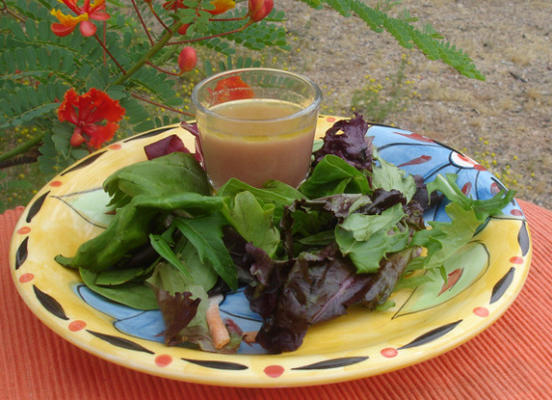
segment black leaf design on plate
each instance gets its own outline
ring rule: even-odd
[[[27,257],[28,253],[28,241],[29,237],[26,237],[21,243],[18,248],[16,252],[15,259],[15,269],[17,270],[25,261]]]
[[[35,200],[29,209],[29,211],[26,218],[26,223],[30,223],[34,216],[38,213],[42,206],[46,198],[50,192],[51,191],[48,191]]]
[[[291,368],[294,370],[308,370],[325,369],[336,368],[350,365],[358,363],[366,360],[370,357],[364,356],[360,357],[351,357],[337,358],[323,361],[314,363],[299,367]]]
[[[524,256],[527,254],[530,248],[530,244],[529,235],[527,229],[527,225],[526,221],[524,221],[518,233],[518,242],[521,248],[522,254]]]
[[[69,319],[66,315],[64,310],[60,303],[51,296],[47,294],[38,288],[33,284],[33,289],[36,297],[43,307],[48,311],[57,317],[63,320],[67,320]]]
[[[241,364],[232,362],[219,361],[209,360],[200,360],[188,359],[182,358],[182,360],[198,365],[205,367],[214,369],[229,370],[244,370],[249,368],[245,365]]]
[[[155,353],[137,343],[127,339],[117,336],[102,333],[90,330],[86,330],[91,334],[115,346],[130,350],[144,352],[149,354],[153,354]]]
[[[66,170],[59,175],[63,176],[74,171],[85,167],[91,164],[95,161],[101,156],[106,153],[106,149],[102,151],[97,153],[87,158],[75,165]]]
[[[459,320],[454,322],[447,324],[432,330],[418,337],[411,342],[399,348],[399,350],[419,346],[428,343],[437,339],[443,336],[453,330],[462,320]]]
[[[511,284],[513,280],[515,273],[515,268],[511,267],[509,271],[494,285],[491,296],[490,302],[491,304],[495,302],[501,298]]]
[[[124,140],[124,144],[125,143],[132,141],[141,139],[155,136],[167,131],[176,127],[174,126],[170,126],[172,127],[165,127],[157,129],[152,130],[129,138]]]

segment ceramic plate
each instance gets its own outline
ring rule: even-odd
[[[147,373],[174,379],[219,385],[260,387],[314,385],[365,377],[405,367],[439,355],[463,343],[489,326],[507,309],[521,289],[530,266],[531,246],[526,220],[515,200],[505,208],[502,214],[488,220],[453,263],[446,266],[448,277],[447,284],[429,283],[412,290],[403,290],[393,294],[394,308],[379,312],[367,312],[361,309],[350,309],[347,315],[311,328],[299,350],[278,355],[263,354],[260,348],[243,344],[238,354],[228,355],[212,354],[189,348],[164,346],[159,335],[164,327],[159,311],[140,311],[113,303],[91,292],[82,285],[76,273],[57,264],[53,259],[57,254],[72,255],[81,243],[99,233],[109,222],[110,216],[104,213],[108,198],[101,188],[103,180],[120,167],[145,159],[144,146],[172,134],[179,134],[188,146],[193,148],[193,137],[177,126],[170,126],[140,134],[111,145],[90,155],[62,172],[39,191],[24,212],[15,229],[9,255],[14,282],[20,294],[34,314],[59,335],[83,349],[112,362]],[[408,131],[382,126],[372,126],[367,134],[375,137],[374,142],[382,156],[410,173],[421,174],[428,182],[438,174],[450,172],[458,173],[458,184],[467,195],[480,199],[489,198],[503,187],[499,180],[470,158],[428,138]],[[242,294],[236,293],[227,296],[221,307],[223,317],[230,316],[246,331],[259,328],[259,318],[250,312]],[[444,203],[426,213],[426,219],[445,220]],[[320,137],[335,121],[335,117],[320,117],[317,132]]]

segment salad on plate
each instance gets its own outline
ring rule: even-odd
[[[346,314],[349,307],[362,307],[368,312],[383,310],[393,305],[390,295],[396,290],[416,286],[427,280],[448,280],[443,265],[465,246],[488,217],[501,211],[513,198],[513,191],[502,191],[489,200],[472,200],[458,188],[455,174],[438,175],[427,185],[420,176],[409,175],[380,157],[366,133],[369,126],[359,114],[352,119],[337,121],[314,148],[310,172],[298,188],[276,181],[268,181],[259,189],[233,178],[217,190],[212,187],[202,165],[201,152],[191,154],[175,134],[145,147],[148,160],[132,164],[117,171],[105,180],[103,188],[111,196],[109,206],[114,215],[106,230],[81,245],[74,255],[62,254],[55,257],[58,264],[78,270],[83,282],[90,290],[121,304],[141,310],[160,309],[165,325],[164,340],[167,345],[194,345],[207,352],[235,353],[242,342],[257,343],[271,354],[299,349],[310,326]],[[217,307],[223,295],[243,289],[251,309],[264,321],[257,332],[243,332],[232,319],[222,319]],[[450,222],[423,221],[424,211],[443,198],[447,201],[446,211]],[[192,132],[195,127],[184,124]]]

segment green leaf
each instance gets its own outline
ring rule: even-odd
[[[481,223],[489,216],[494,214],[498,214],[509,202],[513,200],[515,193],[514,191],[502,191],[490,199],[482,200],[475,200],[467,197],[456,184],[457,174],[446,174],[446,176],[438,174],[434,180],[427,184],[428,192],[439,191],[445,195],[448,200],[455,202],[465,210],[472,210]]]
[[[227,209],[225,213],[226,217],[239,234],[247,241],[264,250],[269,256],[273,256],[280,242],[280,235],[278,229],[272,224],[273,207],[267,211],[261,205],[252,193],[247,191],[244,191],[237,194],[233,200],[233,206]]]
[[[109,299],[132,308],[143,310],[153,310],[158,308],[157,301],[153,291],[150,287],[142,283],[127,283],[111,287],[104,287],[96,284],[97,274],[88,270],[80,268],[79,271],[84,284],[93,291]]]
[[[151,160],[135,163],[118,170],[107,178],[104,182],[104,189],[113,197],[110,205],[121,207],[128,203],[133,197],[140,195],[140,206],[144,206],[153,202],[157,204],[170,203],[171,196],[181,196],[189,192],[197,194],[206,195],[210,194],[210,186],[205,172],[191,155],[177,152]],[[171,206],[164,206],[165,210]]]
[[[406,215],[403,210],[402,204],[397,204],[392,207],[385,210],[380,215],[370,215],[357,213],[353,213],[346,218],[340,225],[342,229],[352,232],[355,240],[360,241],[366,241],[373,235],[380,231],[388,231],[393,229],[398,222]]]
[[[101,272],[96,275],[95,284],[99,286],[115,286],[119,285],[136,280],[136,279],[144,276],[150,268],[126,268],[124,269],[109,270]]]
[[[403,193],[408,203],[412,198],[416,191],[416,185],[412,175],[407,175],[405,171],[379,157],[375,151],[374,158],[378,160],[379,164],[373,168],[372,181],[373,188],[381,188],[389,191],[393,189],[398,190]]]
[[[237,271],[232,259],[222,240],[222,227],[227,224],[226,220],[220,213],[215,213],[210,215],[191,219],[177,218],[174,222],[177,227],[196,249],[201,261],[209,264],[228,285],[232,289],[237,289]]]
[[[181,273],[180,268],[175,268],[172,264],[162,262],[156,265],[153,275],[148,281],[154,285],[168,291],[172,294],[186,291],[189,287],[198,286],[202,287],[204,291],[210,290],[216,283],[218,279],[218,274],[211,268],[209,264],[201,261],[195,247],[187,240],[182,249],[178,251],[178,256],[188,271],[188,274]]]
[[[354,232],[346,230],[338,225],[335,231],[335,235],[336,241],[342,254],[348,256],[356,267],[358,273],[373,273],[378,271],[380,261],[386,254],[396,252],[404,249],[408,245],[409,233],[407,229],[401,230],[393,229],[391,233],[388,231],[380,230],[370,236],[368,240],[364,241],[359,241],[354,238]]]
[[[178,257],[173,251],[169,244],[161,235],[150,234],[149,236],[151,244],[155,251],[168,262],[174,267],[180,271],[188,280],[192,279],[190,272],[187,267]]]
[[[371,190],[368,181],[361,171],[352,166],[340,157],[330,154],[324,157],[315,167],[306,181],[301,184],[299,191],[311,199],[337,194],[346,193],[357,193],[368,194]]]

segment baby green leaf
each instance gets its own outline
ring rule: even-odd
[[[272,219],[272,215],[273,209],[266,212],[252,193],[247,191],[244,191],[237,194],[234,198],[233,207],[229,207],[225,213],[227,218],[236,230],[246,241],[251,243],[267,252],[271,256],[274,254],[280,241],[279,231],[273,226]]]
[[[232,259],[222,240],[222,227],[227,224],[226,219],[219,213],[215,213],[207,216],[192,219],[178,218],[173,221],[177,227],[196,249],[198,253],[200,260],[205,263],[209,263],[221,278],[233,289],[237,289],[237,272]]]
[[[161,235],[150,234],[149,236],[151,245],[159,255],[180,271],[185,277],[191,280],[192,278],[190,273],[188,269],[173,251],[169,244]]]
[[[96,284],[97,274],[89,270],[80,268],[79,271],[84,284],[93,291],[111,300],[136,309],[145,310],[153,310],[158,308],[156,297],[151,288],[143,283],[127,283],[111,287],[100,286]]]
[[[301,185],[299,189],[301,193],[312,199],[336,194],[347,193],[359,193],[366,194],[370,192],[369,182],[362,172],[349,164],[341,158],[332,154],[328,154],[318,163],[311,173],[310,177]]]

